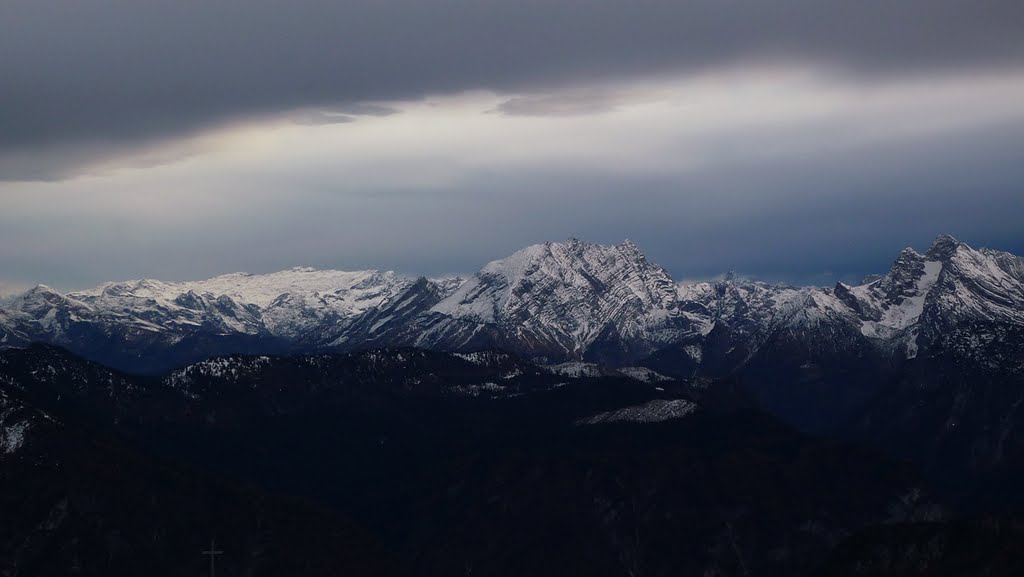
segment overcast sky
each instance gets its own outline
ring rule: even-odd
[[[729,1],[561,0],[6,0],[0,3],[0,295],[40,282],[67,289],[127,278],[195,279],[238,270],[265,272],[301,265],[347,269],[378,268],[416,274],[468,273],[527,244],[576,237],[596,243],[631,239],[679,279],[707,279],[727,270],[766,280],[826,284],[884,270],[904,245],[925,249],[934,236],[948,232],[972,244],[1024,253],[1024,4],[1018,0]]]

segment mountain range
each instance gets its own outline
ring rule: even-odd
[[[1015,575],[1024,563],[1008,546],[1023,534],[1017,514],[1024,506],[1024,259],[941,236],[923,253],[905,248],[887,272],[855,286],[795,287],[727,277],[713,282],[677,283],[633,244],[544,243],[488,264],[470,279],[407,278],[391,272],[296,269],[265,275],[232,274],[197,282],[129,281],[64,294],[41,285],[4,303],[0,313],[0,575],[129,575],[160,562],[168,575],[195,575],[204,559],[175,555],[202,547],[213,532],[233,554],[223,574],[370,575],[660,575],[929,574],[939,564],[947,574]]]
[[[632,241],[608,247],[574,240],[534,245],[488,264],[470,278],[416,279],[385,271],[328,271],[302,268],[262,275],[238,273],[195,282],[134,281],[107,283],[90,290],[62,293],[40,285],[0,306],[0,348],[35,342],[57,344],[86,357],[129,371],[157,373],[220,353],[345,351],[388,346],[406,346],[455,352],[500,349],[544,362],[586,361],[618,367],[653,359],[680,375],[722,375],[750,363],[763,349],[787,342],[817,353],[849,345],[897,362],[946,351],[990,365],[1020,370],[1024,361],[999,345],[1024,324],[1024,259],[1005,252],[974,248],[944,235],[924,254],[905,248],[887,273],[856,286],[796,287],[748,281],[729,276],[718,282],[676,283],[666,270],[648,261]]]

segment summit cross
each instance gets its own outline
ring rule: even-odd
[[[201,554],[204,555],[209,556],[210,560],[210,577],[215,577],[215,562],[216,556],[225,553],[221,550],[217,550],[215,540],[211,539],[210,547],[209,550],[202,551]]]

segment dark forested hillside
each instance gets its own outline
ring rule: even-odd
[[[549,575],[792,575],[814,570],[845,537],[878,523],[939,519],[944,511],[913,468],[849,445],[810,437],[755,409],[736,409],[681,382],[635,380],[624,376],[568,378],[499,352],[460,356],[407,349],[302,357],[234,357],[210,360],[172,373],[161,379],[120,374],[50,347],[38,346],[0,354],[0,388],[3,392],[4,552],[17,575],[56,575],[62,570],[90,574],[128,574],[156,564],[182,576],[202,568],[199,548],[214,535],[224,551],[218,575],[287,574]]]

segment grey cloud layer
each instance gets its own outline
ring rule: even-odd
[[[122,142],[146,142],[198,129],[210,124],[307,107],[332,107],[366,101],[415,98],[424,94],[481,88],[527,92],[569,83],[635,75],[706,70],[721,64],[775,58],[825,63],[855,75],[918,73],[961,67],[1016,67],[1024,63],[1024,4],[1017,0],[869,0],[858,2],[715,0],[672,2],[648,0],[346,0],[151,0],[6,0],[0,8],[0,155],[0,179],[58,177],[61,171],[47,163],[82,164]],[[552,106],[552,102],[512,101],[506,108],[514,114]]]
[[[824,130],[818,123],[782,137],[773,126],[717,137],[720,156],[693,168],[667,173],[659,170],[618,172],[606,166],[532,165],[529,170],[487,162],[457,170],[457,178],[432,187],[422,185],[418,172],[410,182],[378,176],[351,184],[352,170],[318,162],[310,167],[267,167],[267,171],[211,177],[171,166],[159,174],[81,183],[18,184],[23,206],[14,214],[0,214],[0,268],[6,280],[22,285],[38,282],[79,289],[109,279],[152,277],[175,280],[202,278],[236,270],[267,272],[297,265],[343,268],[392,268],[411,274],[471,273],[486,262],[532,243],[575,236],[594,242],[618,242],[628,237],[679,278],[708,278],[731,269],[760,278],[826,285],[884,271],[901,247],[909,244],[923,250],[938,233],[951,233],[970,243],[1024,254],[1019,215],[1024,214],[1024,150],[1020,146],[1024,118],[1000,127],[983,126],[832,149],[826,146],[829,135],[846,133],[868,121],[858,117]],[[764,159],[755,153],[785,144],[794,152]],[[688,153],[686,147],[664,151],[666,165]],[[404,165],[394,170],[428,170]]]

